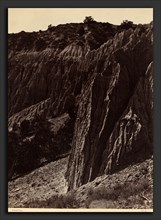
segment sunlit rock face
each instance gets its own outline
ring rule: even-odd
[[[44,31],[29,33],[23,32],[9,35],[8,40],[8,101],[9,129],[20,125],[25,120],[29,121],[31,128],[36,117],[42,118],[45,124],[49,122],[58,123],[57,118],[61,119],[65,129],[61,132],[62,127],[60,125],[60,132],[57,137],[49,125],[49,130],[51,133],[51,142],[64,147],[64,153],[66,150],[64,144],[67,143],[69,152],[71,149],[66,177],[69,189],[76,188],[94,179],[100,175],[114,172],[128,165],[137,161],[143,160],[152,154],[152,132],[153,88],[153,55],[152,48],[153,40],[152,31],[153,25],[134,25],[128,28],[124,28],[120,26],[115,26],[108,23],[101,23],[96,22],[88,24],[73,24],[59,25],[56,27],[51,27]],[[67,122],[63,117],[64,114],[69,116]],[[41,154],[39,162],[45,157]],[[65,131],[68,138],[65,140]],[[57,153],[54,158],[60,156]]]
[[[120,33],[96,50],[91,52],[87,56],[92,57],[89,64],[94,63],[94,68],[89,79],[82,89],[79,104],[72,147],[72,151],[69,162],[67,177],[69,184],[69,189],[75,188],[89,181],[104,173],[111,173],[131,163],[142,160],[152,154],[152,111],[153,107],[152,98],[153,91],[152,48],[152,27],[148,26],[142,32],[140,26],[133,30],[129,29]]]

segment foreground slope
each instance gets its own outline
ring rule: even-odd
[[[16,208],[20,207],[27,208],[98,208],[130,209],[142,209],[153,208],[153,165],[152,158],[141,163],[134,164],[114,174],[97,177],[94,181],[87,183],[73,191],[67,192],[67,183],[64,177],[67,166],[68,158],[65,158],[58,161],[52,162],[45,166],[37,169],[31,173],[27,175],[10,182],[9,183],[9,207]]]

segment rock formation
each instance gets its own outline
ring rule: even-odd
[[[139,26],[134,31],[130,29],[115,35],[115,37],[93,52],[89,66],[94,59],[95,66],[91,76],[83,88],[80,97],[78,110],[72,146],[72,151],[69,162],[67,174],[67,178],[69,183],[69,189],[76,188],[94,179],[99,175],[105,173],[107,174],[115,171],[133,162],[143,160],[152,153],[152,90],[153,86],[152,75],[152,43],[151,38],[152,30],[150,26],[142,33]]]
[[[152,153],[152,133],[153,89],[153,52],[152,50],[153,38],[152,34],[153,24],[143,25],[126,24],[118,26],[107,23],[94,22],[87,23],[59,25],[56,27],[49,27],[48,30],[31,33],[21,32],[17,34],[10,34],[8,40],[9,54],[8,71],[8,99],[9,129],[11,130],[16,126],[20,126],[24,120],[30,121],[30,130],[35,134],[32,128],[35,122],[35,118],[39,117],[43,119],[45,123],[50,124],[55,121],[55,127],[49,126],[48,130],[51,134],[47,141],[42,133],[42,140],[36,144],[40,147],[40,142],[44,143],[42,154],[40,156],[39,165],[48,144],[48,142],[61,146],[65,145],[63,151],[55,153],[50,149],[54,159],[58,157],[63,153],[67,152],[71,149],[66,177],[69,191],[93,180],[100,175],[112,173],[125,167],[132,163],[146,160]],[[67,115],[68,120],[64,122],[66,126],[57,128],[58,118],[63,118],[63,114]],[[14,141],[11,141],[8,147],[13,149],[15,145]],[[28,132],[25,137],[20,136],[20,140],[29,138]],[[31,145],[34,149],[35,142]],[[54,134],[55,130],[60,132]],[[13,161],[10,162],[12,167]]]

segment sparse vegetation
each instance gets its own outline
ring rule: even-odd
[[[104,185],[101,186],[93,189],[94,188],[89,188],[88,193],[88,198],[86,201],[86,207],[89,208],[91,203],[94,201],[102,200],[106,200],[110,201],[110,204],[112,204],[111,201],[115,201],[120,200],[122,203],[122,201],[126,201],[126,205],[128,205],[128,201],[131,196],[134,196],[139,195],[139,194],[148,190],[150,186],[147,180],[148,179],[143,178],[137,182],[125,183],[124,184],[118,183],[113,186],[113,188],[108,188]],[[112,207],[110,208],[113,208],[113,204]],[[141,197],[141,199],[140,202],[142,199]],[[141,201],[140,203],[142,203]]]
[[[118,208],[127,208],[138,206],[143,206],[145,202],[150,203],[150,202],[144,195],[150,188],[150,186],[147,180],[148,179],[143,178],[137,182],[125,183],[124,184],[118,183],[113,186],[113,188],[109,188],[104,185],[100,186],[101,187],[94,188],[90,187],[87,192],[87,198],[85,202],[85,206],[86,208],[99,207],[100,205],[104,208],[115,208],[119,206],[121,206]],[[54,195],[50,198],[45,200],[37,199],[33,199],[29,201],[24,204],[24,207],[31,208],[77,208],[81,207],[81,205],[77,199],[77,194],[74,193],[74,191],[72,191],[65,194],[56,194]]]
[[[153,187],[152,176],[152,161],[151,159],[139,164],[126,168],[126,169],[114,174],[96,178],[95,180],[76,189],[65,194],[67,188],[66,182],[64,182],[64,177],[66,170],[68,159],[66,158],[50,163],[36,170],[31,173],[24,176],[25,177],[18,178],[13,181],[9,182],[9,204],[12,204],[13,208],[19,207],[40,208],[108,208],[132,209],[139,208],[152,208],[153,204],[153,196],[152,192]],[[146,168],[148,172],[146,174],[141,171]],[[138,177],[138,172],[140,174]],[[26,191],[26,186],[28,187]]]
[[[32,200],[29,201],[24,204],[24,207],[31,208],[79,208],[79,205],[75,197],[74,192],[71,192],[67,194],[60,194],[62,195],[56,194],[54,195],[50,198],[46,200],[42,200],[38,199]]]
[[[8,168],[9,168],[8,179],[11,180],[15,176],[24,174],[29,172],[41,166],[43,162],[48,161],[48,162],[56,160],[59,156],[67,153],[70,149],[70,145],[72,137],[73,127],[73,122],[69,121],[63,128],[59,128],[56,134],[54,132],[52,128],[52,123],[48,121],[44,116],[44,118],[37,115],[32,121],[26,120],[26,119],[21,122],[20,127],[14,126],[14,130],[8,133],[8,143],[9,147]]]
[[[85,33],[84,27],[83,26],[79,26],[81,27],[78,27],[77,32],[80,36],[83,36]]]
[[[125,20],[121,23],[120,27],[123,29],[127,29],[126,30],[130,28],[133,28],[137,25],[133,25],[135,24],[131,21]]]
[[[51,23],[49,26],[48,24],[48,29],[52,28],[53,27]]]
[[[86,24],[96,22],[93,18],[92,16],[86,16],[84,20],[84,23],[88,23]]]

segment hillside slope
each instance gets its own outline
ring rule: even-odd
[[[28,208],[95,208],[102,208],[109,209],[113,208],[117,209],[145,209],[153,207],[153,165],[152,158],[143,162],[128,167],[117,173],[110,175],[104,175],[97,178],[93,181],[83,185],[75,190],[67,193],[67,183],[64,177],[67,166],[68,158],[65,158],[58,161],[52,162],[38,169],[27,175],[10,182],[9,183],[9,207],[15,208],[19,207]]]
[[[122,170],[127,168],[130,175],[132,171],[129,166],[137,164],[136,168],[143,163],[149,167],[148,163],[153,154],[153,46],[153,23],[142,25],[136,25],[128,22],[118,26],[107,23],[93,21],[83,23],[59,25],[55,27],[49,26],[47,30],[29,33],[23,32],[15,34],[9,34],[8,39],[8,130],[8,147],[9,151],[8,162],[8,177],[13,188],[13,181],[19,181],[23,175],[28,175],[36,169],[43,166],[52,161],[59,161],[60,158],[69,156],[69,161],[65,163],[65,168],[62,172],[66,180],[66,189],[69,193],[89,183],[93,188],[93,182],[97,178],[102,178],[107,175],[114,175]],[[151,186],[148,200],[152,201],[152,188]],[[13,189],[9,194],[15,193]],[[9,204],[15,206],[15,202]],[[153,206],[151,201],[149,206]],[[32,178],[37,178],[37,175]]]

